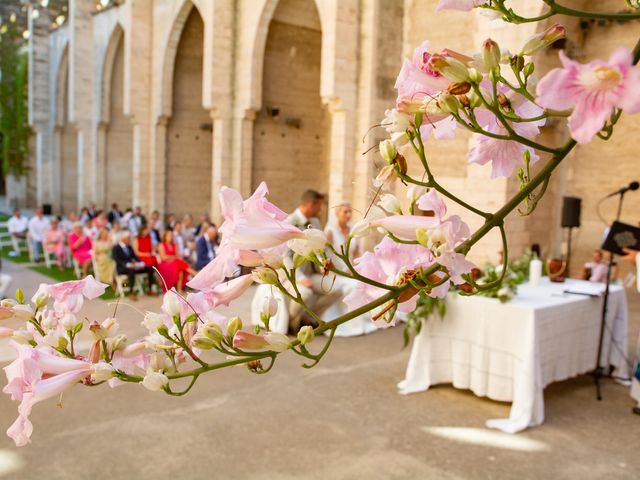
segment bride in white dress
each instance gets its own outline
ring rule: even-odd
[[[352,228],[351,220],[352,214],[352,209],[349,203],[342,203],[336,207],[334,217],[327,224],[325,231],[328,240],[339,253],[345,244]],[[329,321],[349,312],[348,308],[342,300],[357,284],[355,280],[337,275],[332,288],[342,290],[342,295],[340,301],[336,302],[323,313],[323,321]],[[353,319],[339,326],[336,331],[335,335],[344,337],[361,335],[369,333],[377,329],[368,315],[364,315]],[[341,259],[331,253],[330,257],[337,269],[347,271],[347,267]],[[349,250],[349,257],[353,259],[359,257],[357,242],[352,240]]]

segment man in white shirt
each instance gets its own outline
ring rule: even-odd
[[[631,396],[638,404],[633,408],[632,412],[640,416],[640,335],[639,335],[637,344],[634,368],[632,375]],[[638,293],[640,293],[640,256],[636,250],[625,248],[624,250],[626,255],[621,258],[635,264],[636,270],[636,280]]]
[[[8,230],[11,235],[15,239],[13,242],[14,250],[10,256],[18,256],[20,253],[19,249],[17,249],[18,245],[18,239],[22,240],[26,240],[28,231],[28,219],[22,216],[20,211],[17,207],[14,211],[14,215],[9,219],[8,224]]]
[[[297,285],[304,302],[316,315],[321,316],[324,311],[335,302],[340,300],[341,292],[339,288],[332,289],[330,280],[323,281],[323,275],[316,270],[312,264],[309,262],[296,271]],[[302,195],[299,207],[287,218],[287,222],[303,230],[307,228],[321,229],[319,217],[325,202],[325,195],[313,190],[307,190]],[[295,302],[289,302],[290,328],[294,331],[298,330],[303,322],[305,311],[301,305]]]
[[[41,208],[36,208],[34,217],[29,220],[28,226],[29,240],[32,244],[34,259],[35,261],[39,261],[41,257],[45,233],[49,227],[49,220],[44,216]]]

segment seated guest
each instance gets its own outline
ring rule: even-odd
[[[66,263],[65,235],[61,228],[59,228],[59,220],[57,217],[53,217],[50,222],[50,228],[45,232],[44,241],[44,248],[47,253],[52,253],[55,255],[58,267],[62,271]]]
[[[41,208],[36,208],[34,217],[29,220],[28,227],[29,240],[32,246],[34,259],[35,261],[39,261],[42,251],[45,233],[49,226],[49,220],[44,216]]]
[[[138,232],[142,227],[146,227],[148,223],[146,218],[142,212],[141,206],[137,206],[134,210],[133,215],[134,221],[137,227]]]
[[[135,275],[139,273],[147,273],[149,289],[149,295],[153,295],[151,288],[154,282],[154,272],[152,268],[148,266],[137,257],[131,246],[131,235],[127,230],[121,234],[119,243],[113,247],[112,254],[113,258],[116,263],[116,267],[118,275],[127,275],[128,279],[128,284],[130,291],[130,297],[134,300],[138,299],[133,290],[135,283]]]
[[[121,227],[119,222],[116,222],[112,227],[110,232],[110,236],[112,244],[114,245],[118,244],[120,240],[120,236],[122,235],[123,231]]]
[[[97,238],[99,229],[96,225],[96,219],[90,218],[86,223],[84,227],[84,232],[92,241],[96,239]]]
[[[610,254],[605,255],[601,249],[597,249],[592,252],[592,260],[584,264],[582,279],[594,282],[606,283]],[[617,277],[617,266],[614,262],[611,275],[611,281],[614,281]]]
[[[208,214],[204,213],[200,218],[200,222],[196,228],[195,233],[195,237],[202,235],[207,229],[210,224],[212,224],[211,220]]]
[[[149,233],[152,239],[154,246],[157,246],[161,241],[161,237],[163,230],[163,224],[160,218],[160,213],[156,210],[151,213],[149,221]]]
[[[182,223],[176,223],[176,224],[173,230],[173,239],[177,249],[178,255],[184,259],[188,259],[190,255],[190,251],[187,243],[184,237]]]
[[[112,226],[116,223],[119,222],[122,216],[122,212],[120,211],[119,211],[117,203],[113,203],[111,206],[111,210],[109,212],[107,216],[107,218],[109,222]]]
[[[158,269],[164,282],[163,288],[169,290],[175,286],[180,290],[184,290],[189,274],[195,275],[196,273],[181,257],[173,237],[173,232],[170,230],[166,230],[163,236],[163,240],[158,246],[158,253],[160,257],[160,261]]]
[[[83,207],[80,213],[79,220],[82,224],[86,224],[89,220],[93,218],[90,214],[88,209],[87,207]]]
[[[107,216],[107,214],[103,212],[99,212],[95,217],[91,217],[93,218],[93,224],[98,230],[98,231],[103,228],[108,228],[109,226],[109,222]]]
[[[14,239],[26,240],[28,231],[28,219],[21,215],[21,211],[16,208],[13,215],[8,222],[8,231]],[[12,256],[16,256],[20,254],[20,251],[15,251],[15,247],[17,247],[18,243],[17,241],[14,241],[14,251]]]
[[[195,266],[196,270],[200,270],[215,258],[218,244],[218,235],[217,229],[214,225],[210,225],[207,229],[198,239],[196,243],[196,262]]]
[[[81,268],[83,276],[87,275],[91,266],[91,256],[92,242],[90,237],[85,232],[81,223],[75,223],[72,232],[68,238],[68,244],[73,258],[77,261]]]
[[[165,230],[172,230],[174,229],[176,224],[178,223],[175,215],[170,213],[169,215],[168,213],[167,220],[165,226]]]
[[[73,224],[79,221],[78,215],[74,212],[69,212],[66,217],[65,217],[60,221],[59,226],[66,235],[72,232]]]
[[[134,252],[138,258],[150,267],[155,267],[157,264],[157,260],[151,236],[148,227],[144,226],[140,229],[139,235],[135,239],[133,243]]]
[[[116,265],[112,257],[113,244],[109,232],[106,228],[100,228],[96,241],[93,241],[93,253],[96,271],[94,273],[97,280],[104,283],[113,285]]]
[[[90,218],[96,218],[100,213],[97,209],[97,207],[95,203],[91,203],[88,209],[87,208],[87,212]]]

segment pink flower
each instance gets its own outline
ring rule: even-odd
[[[30,437],[33,431],[33,426],[28,418],[34,405],[39,402],[58,395],[72,386],[91,372],[90,368],[86,369],[74,370],[59,374],[46,379],[41,379],[37,380],[30,385],[30,391],[24,394],[22,401],[18,409],[19,415],[15,422],[11,425],[7,431],[7,435],[14,440],[16,446],[24,446],[30,442]]]
[[[204,290],[209,289],[222,282],[226,278],[232,277],[237,270],[237,266],[234,260],[235,256],[237,250],[233,249],[224,238],[215,258],[210,262],[194,277],[186,285],[196,290]]]
[[[439,225],[439,220],[434,217],[429,217],[413,215],[392,215],[371,221],[369,225],[380,227],[397,237],[404,240],[416,240],[416,231],[419,229],[426,229],[433,228]]]
[[[269,344],[264,336],[251,333],[244,331],[240,330],[235,333],[233,340],[233,347],[246,350],[257,350],[267,348]]]
[[[431,188],[418,199],[417,204],[418,208],[424,211],[430,211],[434,212],[435,216],[438,220],[442,219],[446,214],[447,210],[446,205],[437,193],[435,189]]]
[[[595,60],[587,64],[581,64],[568,58],[564,52],[560,52],[562,67],[551,70],[537,85],[537,103],[544,108],[562,110],[574,108],[568,120],[571,136],[579,143],[587,143],[603,126],[616,107],[631,113],[638,113],[640,109],[640,97],[637,87],[640,83],[640,70],[634,67],[632,54],[627,48],[617,48],[608,61]]]
[[[91,364],[85,361],[60,357],[44,349],[35,349],[28,345],[22,345],[12,341],[11,344],[19,356],[10,364],[4,368],[8,382],[3,391],[11,396],[12,400],[21,402],[18,419],[14,423],[7,431],[7,435],[14,439],[17,446],[23,446],[28,443],[33,427],[28,417],[34,404],[53,396],[57,395],[71,386],[91,372]],[[45,380],[44,375],[50,376]]]
[[[262,182],[251,197],[243,202],[241,195],[236,191],[227,187],[222,187],[220,194],[221,208],[225,221],[220,228],[220,232],[232,248],[239,249],[257,250],[274,247],[294,238],[299,238],[303,235],[297,227],[284,222],[287,215],[264,198],[268,191],[265,183]]]
[[[228,306],[234,300],[240,297],[253,283],[253,278],[251,274],[247,274],[217,285],[212,289],[205,293],[208,303],[214,308],[221,305]]]
[[[96,281],[92,275],[89,275],[83,279],[75,281],[69,281],[51,285],[41,284],[39,290],[47,294],[54,299],[54,310],[72,313],[78,312],[81,308],[83,303],[83,298],[92,299],[99,297],[103,294],[107,286],[106,284]]]
[[[437,7],[436,6],[436,11],[447,10],[451,10],[470,11],[476,6],[484,4],[487,0],[440,0]]]
[[[525,151],[529,151],[531,164],[539,160],[539,157],[532,148],[515,141],[497,139],[482,135],[476,135],[476,145],[469,151],[468,162],[483,165],[491,162],[492,166],[491,178],[508,177],[512,175],[518,165],[524,164],[523,157]],[[543,113],[542,109],[521,95],[512,93],[503,89],[515,113],[522,118],[534,118],[539,116]],[[539,133],[540,127],[544,125],[545,119],[529,122],[510,122],[510,125],[516,133],[526,138],[535,138]],[[488,132],[507,136],[507,131],[495,116],[485,111],[482,116],[481,125]]]
[[[395,87],[398,91],[397,99],[398,111],[403,109],[399,106],[405,103],[420,102],[425,97],[431,97],[446,89],[450,82],[441,74],[431,68],[429,62],[431,55],[428,50],[430,45],[430,41],[424,41],[421,45],[414,50],[412,61],[405,59],[400,72],[395,83]]]

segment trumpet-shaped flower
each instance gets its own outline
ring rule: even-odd
[[[447,10],[451,10],[470,11],[476,6],[486,3],[486,0],[440,0],[436,8],[436,11]]]
[[[216,307],[221,305],[228,306],[233,301],[240,297],[253,283],[253,278],[252,274],[246,274],[241,276],[217,285],[213,289],[204,292],[207,300],[211,307]]]
[[[76,313],[81,309],[83,302],[83,298],[92,299],[96,298],[102,295],[106,289],[107,285],[96,280],[91,274],[81,280],[64,282],[56,284],[41,284],[35,297],[41,297],[46,294],[54,299],[54,309],[63,312]]]
[[[571,136],[579,143],[588,143],[599,130],[617,107],[631,113],[640,113],[640,98],[637,87],[640,82],[640,69],[633,66],[633,54],[626,48],[617,48],[607,62],[600,60],[595,60],[587,64],[581,64],[567,57],[563,51],[560,52],[561,67],[552,70],[540,80],[537,86],[537,103],[542,107],[559,110],[574,108],[568,120]]]

